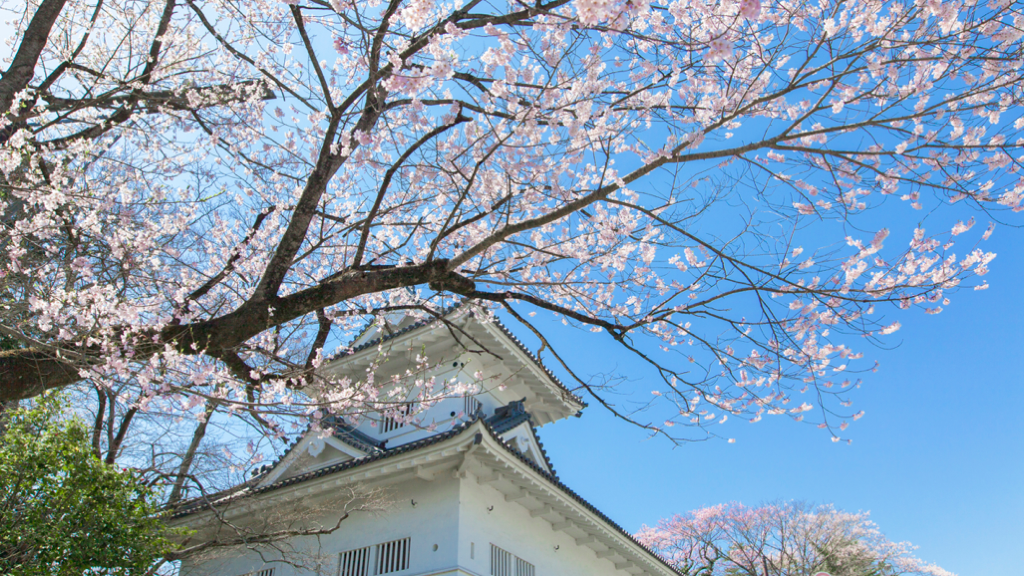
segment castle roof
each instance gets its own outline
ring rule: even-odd
[[[538,426],[571,415],[576,415],[588,405],[567,387],[496,317],[482,319],[467,307],[457,304],[443,310],[434,317],[419,319],[407,316],[394,323],[395,328],[370,326],[354,340],[351,346],[330,357],[323,367],[324,372],[339,374],[348,373],[359,374],[364,365],[376,359],[378,350],[401,349],[404,344],[412,348],[427,342],[451,341],[454,331],[471,337],[475,348],[481,345],[488,353],[473,349],[475,354],[500,356],[502,364],[517,366],[515,372],[529,393],[526,405]]]
[[[469,470],[480,483],[489,484],[504,493],[514,494],[530,511],[531,516],[539,516],[552,523],[552,527],[569,532],[578,541],[595,542],[605,547],[597,553],[610,558],[622,558],[622,565],[633,565],[650,574],[674,575],[679,573],[593,505],[563,483],[542,465],[527,457],[500,436],[503,432],[529,421],[529,414],[514,408],[489,418],[478,416],[441,433],[389,449],[374,450],[361,457],[309,471],[264,485],[257,478],[228,490],[181,503],[169,515],[173,524],[192,523],[187,518],[215,509],[220,517],[229,516],[234,504],[247,503],[237,513],[246,513],[261,505],[275,505],[291,497],[299,498],[347,484],[420,476],[424,462],[436,467],[448,467],[463,475]],[[527,502],[538,506],[527,507]]]

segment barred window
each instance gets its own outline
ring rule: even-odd
[[[381,432],[386,433],[403,427],[405,424],[401,424],[391,417],[385,416],[381,424]]]
[[[517,557],[515,560],[516,570],[516,576],[535,576],[535,567],[530,563],[522,559]]]
[[[463,411],[466,416],[470,417],[477,413],[481,405],[480,401],[474,397],[468,396],[464,398],[464,406]]]
[[[512,576],[511,564],[512,556],[510,553],[492,544],[491,547],[491,576]]]
[[[376,545],[377,551],[377,556],[376,569],[374,574],[379,575],[405,570],[409,567],[409,550],[410,538],[405,538]]]
[[[491,547],[491,576],[535,576],[535,567],[530,563],[496,546],[492,542]]]
[[[389,416],[383,416],[380,426],[381,433],[387,433],[404,427],[405,423],[400,422],[394,418]],[[409,413],[409,405],[404,405],[398,411],[399,415],[404,416]]]
[[[392,573],[408,569],[410,561],[410,538],[405,538],[340,553],[338,576],[374,576]]]
[[[369,546],[340,553],[339,568],[339,576],[367,576],[367,569],[370,564],[370,555],[372,551],[372,547]]]

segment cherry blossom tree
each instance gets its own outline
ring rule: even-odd
[[[374,378],[327,378],[318,368],[362,327],[397,312],[445,321],[467,349],[480,349],[444,312],[453,302],[482,319],[500,313],[540,340],[543,354],[599,405],[674,441],[708,436],[713,423],[775,415],[816,422],[835,437],[862,413],[849,407],[857,370],[872,368],[861,349],[899,329],[901,308],[938,312],[965,281],[977,290],[993,256],[978,246],[993,230],[974,221],[1012,218],[1022,207],[1021,155],[1022,4],[1007,1],[821,2],[734,0],[613,1],[255,0],[29,0],[3,4],[13,30],[0,87],[0,333],[9,349],[0,353],[0,401],[9,402],[70,385],[102,396],[116,386],[122,415],[153,411],[206,418],[241,414],[277,435],[288,418],[394,409]],[[610,339],[660,377],[646,413],[609,398],[606,389],[566,361],[537,312]]]
[[[663,520],[654,527],[643,527],[637,536],[640,541],[655,550],[683,574],[695,576],[808,576],[821,572],[836,576],[886,576],[909,575],[954,576],[949,572],[912,556],[913,546],[905,542],[894,542],[887,539],[865,513],[846,513],[828,505],[813,507],[802,503],[786,502],[750,508],[737,503],[707,507]]]

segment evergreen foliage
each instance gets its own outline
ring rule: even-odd
[[[60,414],[68,409],[58,397],[45,396],[35,406],[10,411],[3,415],[3,429],[0,435],[0,574],[13,576],[116,575],[144,574],[162,553],[169,549],[168,532],[162,525],[152,491],[135,472],[106,465],[93,453],[84,423],[76,419],[61,419]]]

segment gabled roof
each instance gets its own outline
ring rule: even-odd
[[[380,461],[394,458],[441,444],[477,430],[471,444],[481,444],[481,433],[485,433],[502,448],[501,452],[526,466],[566,498],[577,503],[594,515],[609,528],[645,552],[659,564],[672,573],[681,574],[662,558],[641,543],[631,534],[537,463],[523,455],[502,438],[496,427],[509,430],[508,424],[522,415],[516,414],[495,421],[493,417],[485,419],[480,416],[454,427],[448,431],[416,441],[301,474],[263,486],[258,486],[259,477],[230,490],[181,503],[168,515],[172,519],[180,519],[214,507],[221,506],[240,500],[276,491],[319,478],[357,469]]]
[[[529,428],[533,438],[536,443],[547,469],[553,477],[557,478],[557,474],[540,439],[536,428],[532,423],[532,416],[524,409],[522,401],[516,401],[495,410],[495,414],[485,420],[495,434],[502,435],[525,423],[529,423]]]
[[[524,423],[530,423],[531,432],[547,468],[556,479],[557,475],[534,425],[531,421],[532,417],[524,408],[521,400],[496,409],[493,415],[484,419],[495,433],[501,435]],[[328,416],[324,421],[325,425],[335,427],[332,437],[360,451],[365,455],[382,453],[388,450],[385,441],[379,441],[349,425],[339,418]],[[271,463],[260,467],[255,471],[252,479],[243,486],[258,486],[269,478],[272,480],[276,469],[283,464],[287,466],[287,461],[307,436],[311,428],[307,427],[306,431],[292,442],[281,456]]]
[[[333,416],[329,416],[324,419],[325,426],[334,428],[333,438],[365,454],[376,453],[385,450],[386,441],[379,441],[360,431],[354,427],[345,423],[342,419]],[[260,484],[269,474],[293,455],[293,453],[306,437],[312,428],[308,425],[304,432],[297,437],[285,448],[284,453],[274,461],[259,467],[253,471],[253,477],[248,483]]]
[[[435,317],[427,318],[413,322],[400,328],[367,340],[367,336],[372,336],[373,325],[369,325],[353,340],[354,345],[331,356],[325,361],[324,366],[355,356],[361,352],[375,348],[387,342],[393,341],[401,337],[418,331],[435,329],[443,326],[442,319],[450,321],[460,318],[470,318],[481,326],[486,325],[494,327],[498,338],[523,355],[529,363],[543,374],[545,383],[564,402],[572,406],[576,414],[588,405],[585,401],[566,387],[541,361],[537,356],[526,347],[496,316],[486,322],[478,321],[472,311],[467,311],[461,302],[444,309]],[[464,312],[463,316],[458,314]]]

